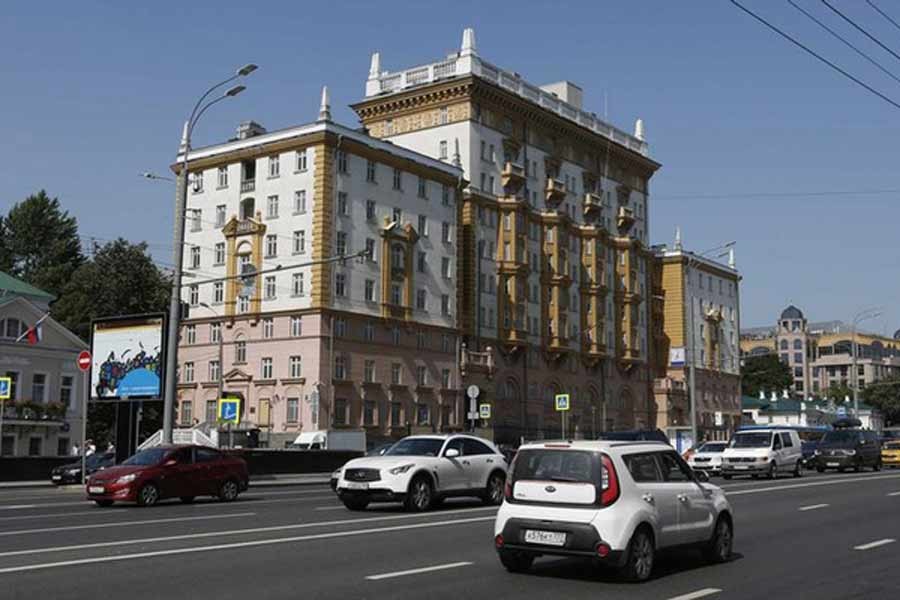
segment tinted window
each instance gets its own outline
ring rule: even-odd
[[[623,456],[623,460],[631,475],[633,480],[637,483],[654,482],[662,482],[662,477],[656,459],[652,454],[634,454]]]
[[[539,480],[588,483],[595,483],[600,481],[599,470],[599,455],[589,452],[561,450],[522,450],[516,455],[513,479],[518,480]]]
[[[155,465],[160,463],[169,451],[164,448],[153,448],[138,453],[123,462],[124,465],[143,466]]]
[[[179,465],[188,465],[193,463],[193,448],[182,448],[173,453],[169,458],[175,459]]]
[[[792,442],[790,433],[781,433],[782,442],[785,448],[792,447],[793,447],[793,443]]]
[[[707,453],[719,453],[723,452],[727,445],[727,442],[707,442],[702,445],[698,450],[698,452]]]
[[[836,430],[827,432],[822,439],[822,444],[853,444],[858,440],[859,434],[857,431],[849,430]]]
[[[493,451],[483,443],[473,439],[463,438],[463,446],[464,450],[463,454],[467,456],[493,454]]]
[[[427,438],[407,438],[398,442],[385,453],[385,455],[398,456],[429,456],[436,457],[440,451],[443,444],[443,439]]]
[[[690,469],[680,458],[676,453],[670,452],[657,454],[662,472],[664,481],[669,482],[686,482],[694,480]]]
[[[454,438],[449,441],[444,451],[446,453],[447,450],[454,449],[458,451],[460,456],[464,455],[463,438]]]
[[[221,459],[220,453],[215,450],[208,448],[196,448],[195,451],[195,458],[196,462],[200,463],[207,462],[213,462]]]
[[[767,432],[756,432],[752,433],[740,433],[735,435],[730,444],[730,447],[735,448],[768,448],[771,444],[771,433]]]
[[[774,436],[774,441],[772,447],[777,450],[782,448],[781,438],[778,434]]]

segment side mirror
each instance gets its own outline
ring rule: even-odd
[[[444,457],[452,459],[459,457],[460,453],[458,449],[452,448],[450,448],[445,451]]]
[[[701,470],[694,470],[694,473],[697,480],[702,483],[706,483],[710,481],[709,476],[705,471]]]

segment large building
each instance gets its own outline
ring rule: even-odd
[[[660,165],[650,158],[639,119],[632,135],[610,125],[584,107],[582,89],[567,81],[539,86],[482,58],[477,52],[473,30],[465,30],[460,50],[433,62],[391,71],[383,69],[379,53],[372,56],[364,99],[353,106],[370,135],[448,162],[457,150],[468,186],[463,190],[457,251],[461,266],[459,328],[465,348],[461,359],[466,382],[479,386],[478,402],[493,404],[492,429],[498,442],[560,433],[561,420],[552,403],[555,394],[569,393],[572,404],[567,435],[591,435],[602,428],[652,426],[658,421],[652,398],[653,374],[650,364],[649,272],[653,256],[648,244],[649,181]]]
[[[3,456],[52,456],[69,454],[72,447],[81,440],[83,394],[85,388],[83,378],[76,365],[77,355],[88,346],[75,335],[47,315],[53,296],[5,273],[0,272],[0,376],[11,379],[11,398],[3,401],[2,430],[0,452]],[[21,337],[42,319],[38,339],[32,344]]]

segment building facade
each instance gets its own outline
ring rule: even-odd
[[[82,403],[85,386],[84,376],[76,367],[76,357],[88,345],[49,316],[40,325],[41,334],[35,344],[16,340],[46,315],[53,296],[4,273],[0,273],[0,375],[11,379],[11,398],[3,401],[2,427],[0,453],[4,456],[45,456],[68,455],[75,444],[80,444],[82,423]]]
[[[479,386],[478,403],[492,404],[491,430],[500,442],[561,434],[561,419],[552,402],[555,394],[569,393],[572,407],[566,436],[592,435],[602,429],[652,426],[658,421],[652,395],[653,375],[650,363],[649,275],[653,256],[648,244],[649,181],[660,165],[649,157],[640,120],[633,135],[612,127],[583,108],[583,90],[568,81],[538,87],[513,72],[496,67],[478,55],[472,29],[468,29],[459,51],[435,62],[391,72],[382,69],[380,54],[373,54],[364,99],[353,106],[370,135],[448,162],[458,153],[467,185],[462,194],[459,231],[460,293],[459,330],[464,346],[461,359],[466,384]]]

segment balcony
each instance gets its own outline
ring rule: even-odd
[[[545,194],[547,204],[553,208],[565,200],[567,194],[564,182],[552,177],[548,177],[546,185]]]
[[[486,346],[484,352],[470,351],[464,343],[461,348],[460,365],[460,372],[463,377],[471,373],[482,373],[491,378],[496,369],[491,346]]]
[[[589,193],[584,194],[583,207],[583,212],[584,216],[588,216],[592,214],[597,215],[601,214],[603,207],[603,199],[599,194]]]
[[[384,318],[401,320],[408,319],[411,315],[411,309],[405,306],[387,303],[382,303],[382,314]]]
[[[558,358],[568,353],[570,349],[567,338],[563,336],[551,336],[547,339],[546,346],[547,352],[553,357]]]
[[[250,193],[255,191],[255,178],[253,179],[247,179],[242,181],[240,185],[240,193]]]
[[[620,206],[617,212],[617,225],[621,233],[627,233],[635,223],[634,211],[631,208]]]
[[[506,162],[501,175],[501,181],[504,189],[507,194],[512,195],[517,194],[525,182],[526,178],[523,166],[510,162]]]
[[[517,323],[511,328],[502,328],[499,332],[499,336],[504,345],[509,349],[512,350],[526,346],[527,342],[528,333],[525,329],[521,328],[521,323]]]

